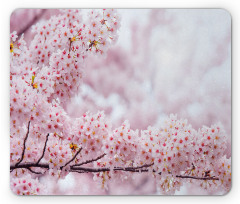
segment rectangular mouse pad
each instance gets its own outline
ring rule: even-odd
[[[48,9],[17,9],[12,12],[10,19],[10,188],[15,195],[225,195],[231,190],[231,17],[227,10],[220,9]]]

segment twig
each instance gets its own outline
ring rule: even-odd
[[[78,164],[72,165],[73,167],[76,166],[80,166],[86,164],[91,163],[100,159],[104,157],[106,154],[105,153],[96,158],[91,160],[87,160],[84,162]]]
[[[146,164],[141,166],[135,167],[115,167],[112,169],[107,167],[99,168],[82,167],[71,166],[71,170],[78,171],[92,172],[94,173],[99,172],[112,171],[110,170],[117,171],[122,171],[139,172],[147,172],[150,170],[146,169],[142,169],[140,168],[149,167],[153,165],[154,164]]]
[[[70,172],[81,173],[90,173],[92,172],[87,172],[75,170],[70,170]]]
[[[219,180],[219,178],[213,176],[211,177],[200,177],[188,176],[176,175],[177,178],[187,178],[199,180]]]
[[[31,121],[28,122],[28,127],[27,131],[26,136],[24,139],[23,148],[23,150],[21,158],[19,161],[20,162],[17,162],[15,166],[18,166],[22,161],[24,157],[26,146],[26,142],[29,134],[30,124]]]
[[[69,49],[69,54],[70,54],[72,42],[70,37],[69,39],[70,40]]]
[[[43,174],[41,172],[37,172],[33,170],[29,167],[30,168],[26,168],[32,173],[39,174]]]
[[[37,162],[36,164],[40,164],[39,163],[44,156],[46,148],[49,135],[49,132],[46,137],[46,139],[44,147],[43,152],[41,156]]]
[[[82,150],[82,146],[73,157],[72,159],[68,161],[65,165],[60,168],[61,170],[63,168],[73,161],[81,151]]]

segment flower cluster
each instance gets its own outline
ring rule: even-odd
[[[27,175],[20,178],[13,178],[11,179],[10,186],[14,194],[15,193],[17,195],[39,195],[44,194],[45,190],[44,191],[44,186],[40,183],[38,179],[32,179],[30,175]]]
[[[62,173],[62,168],[65,167],[66,163],[73,157],[73,154],[68,142],[57,137],[50,135],[49,142],[46,150],[45,157],[49,164],[49,170],[50,168],[49,174],[54,177],[60,177],[64,175],[65,170],[64,168]]]
[[[117,10],[111,9],[103,9],[102,13],[98,13],[96,10],[92,10],[89,14],[89,19],[87,31],[89,34],[88,39],[87,37],[89,48],[88,50],[94,52],[102,54],[105,53],[106,49],[107,48],[109,43],[109,39],[112,40],[116,41],[117,39],[117,30],[119,29],[120,25],[120,20],[119,16],[116,11]]]
[[[107,137],[104,138],[102,146],[103,152],[108,156],[103,158],[94,164],[95,168],[104,167],[109,167],[113,169],[115,167],[131,167],[136,166],[138,150],[139,146],[139,134],[138,130],[134,131],[130,128],[130,124],[126,120],[122,125],[109,133]],[[107,189],[108,187],[109,181],[113,181],[113,179],[118,180],[123,180],[128,178],[129,174],[125,172],[116,172],[110,171],[112,172],[101,172],[94,175],[94,181],[99,182],[101,187]]]
[[[192,164],[192,156],[194,151],[196,131],[189,125],[188,125],[186,120],[177,120],[176,115],[171,115],[163,124],[161,128],[159,129],[153,127],[149,127],[148,130],[142,131],[142,137],[144,142],[142,142],[142,158],[144,158],[143,163],[145,163],[148,161],[154,162],[154,167],[158,172],[160,171],[162,175],[171,173],[175,176]]]
[[[115,171],[114,167],[133,167],[132,170],[140,170],[144,171],[147,169],[140,166],[148,165],[148,171],[156,180],[158,191],[163,194],[174,194],[184,183],[182,178],[188,178],[191,183],[194,178],[199,179],[195,183],[208,190],[213,191],[220,188],[221,190],[228,191],[231,186],[231,168],[230,159],[227,159],[223,156],[226,148],[226,138],[225,133],[222,129],[220,123],[209,128],[205,127],[197,131],[188,124],[187,120],[177,119],[177,115],[170,115],[162,124],[161,128],[150,127],[146,130],[142,130],[140,136],[137,130],[135,131],[131,130],[127,121],[120,127],[112,131],[107,138],[107,142],[103,141],[103,151],[109,156],[103,158],[94,164],[95,168],[103,167],[113,168],[110,172],[100,172],[94,175],[94,180],[98,182],[103,188],[107,188],[109,181],[113,181],[115,178],[123,180],[127,178],[131,178],[131,174],[124,172]],[[213,178],[208,180],[203,178]]]
[[[95,158],[93,157],[99,156],[102,152],[103,141],[107,138],[110,133],[111,129],[111,125],[109,123],[105,118],[105,116],[103,112],[99,112],[96,114],[92,114],[88,112],[81,117],[82,118],[77,118],[74,122],[73,127],[71,133],[72,134],[68,139],[71,143],[83,148],[82,152],[82,156],[85,160]]]
[[[130,128],[130,124],[126,120],[120,127],[113,130],[111,134],[103,141],[103,146],[102,148],[104,152],[108,155],[109,155],[107,159],[106,159],[110,165],[117,166],[128,166],[133,165],[135,159],[137,155],[139,142],[139,135],[138,130],[134,131]]]
[[[219,160],[215,166],[214,171],[218,174],[215,176],[219,176],[220,182],[220,186],[223,186],[225,191],[229,191],[229,190],[231,187],[231,159],[227,159],[225,155],[224,157],[223,157]]]
[[[162,194],[167,195],[171,195],[175,193],[175,192],[180,190],[180,188],[183,184],[182,180],[171,175],[166,175],[164,176],[158,175],[156,176],[157,182],[157,190]]]

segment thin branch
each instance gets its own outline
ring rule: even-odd
[[[200,177],[188,176],[176,175],[177,178],[187,178],[199,180],[219,180],[219,178],[213,177],[215,176],[209,177]]]
[[[70,170],[70,172],[81,173],[90,173],[92,172],[87,172],[75,170]]]
[[[37,162],[36,164],[40,164],[39,163],[44,156],[46,148],[49,135],[49,132],[46,137],[46,139],[43,151],[41,156]]]
[[[69,39],[70,40],[69,49],[69,55],[71,51],[71,49],[72,41],[70,37]]]
[[[26,168],[32,173],[39,174],[43,174],[41,172],[37,172],[33,170],[29,167],[30,168]]]
[[[63,168],[73,161],[81,151],[82,150],[82,146],[73,157],[72,159],[68,161],[65,165],[60,168],[61,170]]]
[[[117,171],[122,171],[139,172],[147,172],[150,170],[146,169],[140,169],[143,168],[149,167],[153,165],[153,163],[150,164],[146,164],[141,166],[133,167],[115,167],[112,169],[107,167],[99,168],[82,167],[71,166],[71,170],[78,171],[92,172],[94,173],[99,172],[112,171],[110,170]]]
[[[87,160],[83,162],[78,164],[72,165],[73,167],[76,166],[81,166],[85,164],[91,163],[100,159],[104,157],[106,154],[105,153],[96,158],[91,160]]]
[[[26,135],[25,139],[24,137],[23,150],[22,155],[20,160],[18,160],[20,161],[16,163],[16,166],[18,166],[22,161],[24,157],[26,146],[26,142],[29,134],[30,124],[31,121],[28,122],[28,127]]]
[[[108,168],[89,168],[82,167],[78,168],[72,168],[71,167],[70,172],[74,172],[89,173],[94,173],[105,172],[113,170],[114,171],[118,171],[135,172],[141,173],[144,172],[149,172],[149,170],[147,169],[134,169],[130,168],[116,167],[112,168],[114,169]]]

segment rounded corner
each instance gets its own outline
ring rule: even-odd
[[[231,22],[232,20],[232,15],[230,11],[228,9],[224,8],[220,8],[221,11],[225,13],[225,16],[226,14],[229,18]]]
[[[224,192],[221,196],[228,196],[229,194],[232,190],[232,183],[230,187],[228,190],[229,191]]]
[[[12,17],[12,16],[16,11],[22,9],[20,8],[15,8],[11,11],[10,16],[10,21]]]
[[[15,192],[13,190],[10,184],[9,189],[10,187],[10,193],[14,196],[18,196],[16,197],[21,196],[19,195]]]

